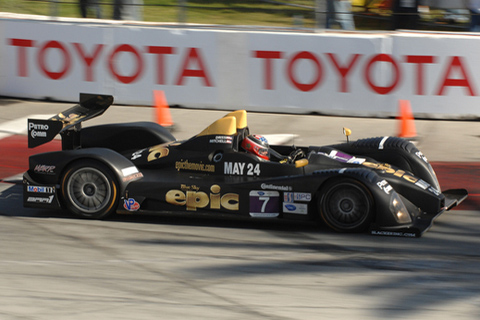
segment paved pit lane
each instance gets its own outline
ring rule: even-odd
[[[59,212],[22,208],[21,185],[0,183],[0,319],[218,319],[480,319],[480,213],[476,211],[452,211],[439,217],[431,230],[421,238],[413,239],[338,234],[309,224],[280,221],[260,221],[192,215],[116,216],[106,221],[93,221],[76,219]]]

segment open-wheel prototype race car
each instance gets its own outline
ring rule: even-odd
[[[375,235],[418,237],[428,230],[437,216],[457,205],[468,196],[465,189],[446,190],[442,192],[434,171],[424,155],[409,141],[395,137],[369,138],[335,145],[302,147],[269,145],[262,136],[249,134],[246,111],[242,110],[229,113],[189,139],[178,142],[166,128],[151,122],[141,122],[103,125],[81,128],[82,122],[102,114],[113,102],[113,97],[108,95],[80,94],[80,103],[48,120],[28,119],[29,147],[34,147],[50,141],[59,133],[62,139],[62,151],[44,153],[31,156],[29,160],[29,170],[23,175],[24,207],[61,208],[83,218],[102,219],[113,213],[180,212],[242,215],[254,218],[289,218],[319,220],[334,230],[341,232],[369,232]]]

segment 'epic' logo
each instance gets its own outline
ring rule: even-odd
[[[166,202],[175,205],[182,206],[186,205],[186,209],[189,211],[195,211],[199,208],[205,208],[210,204],[209,209],[219,209],[224,208],[228,210],[239,210],[239,195],[234,193],[229,193],[222,195],[220,194],[221,188],[217,185],[213,185],[209,188],[211,192],[208,196],[205,192],[193,190],[181,191],[183,190],[171,190],[166,193]]]

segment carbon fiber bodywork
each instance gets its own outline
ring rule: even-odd
[[[118,213],[180,212],[243,215],[255,218],[289,218],[315,220],[320,218],[336,231],[370,230],[371,234],[416,237],[428,230],[437,216],[463,201],[468,193],[462,189],[442,192],[433,169],[424,155],[411,142],[395,137],[383,137],[366,139],[344,144],[316,147],[271,146],[271,162],[242,151],[239,145],[249,130],[246,124],[246,111],[236,111],[219,120],[197,135],[185,141],[178,141],[161,126],[143,123],[99,126],[81,130],[80,121],[53,125],[60,117],[43,122],[29,119],[29,128],[45,129],[47,138],[55,135],[48,128],[59,130],[64,140],[62,151],[30,156],[30,169],[24,174],[24,205],[29,207],[68,208],[67,189],[68,169],[81,167],[83,161],[98,163],[110,173],[115,196],[112,200]],[[108,96],[90,96],[88,100],[84,95],[80,101],[88,101],[87,106],[80,105],[86,118],[90,118],[88,108],[92,106],[98,115],[100,106],[94,101],[114,101]],[[358,208],[364,220],[359,226],[349,229],[350,221]],[[77,119],[74,106],[65,118]],[[340,214],[328,214],[332,209]],[[332,218],[344,219],[337,223]]]

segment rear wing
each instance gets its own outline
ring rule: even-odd
[[[46,143],[54,139],[57,134],[61,134],[62,138],[62,150],[73,149],[79,144],[79,132],[81,128],[81,122],[94,118],[104,113],[113,102],[113,96],[109,95],[101,95],[80,93],[80,103],[56,115],[47,120],[33,119],[28,119],[28,147],[33,148]]]

